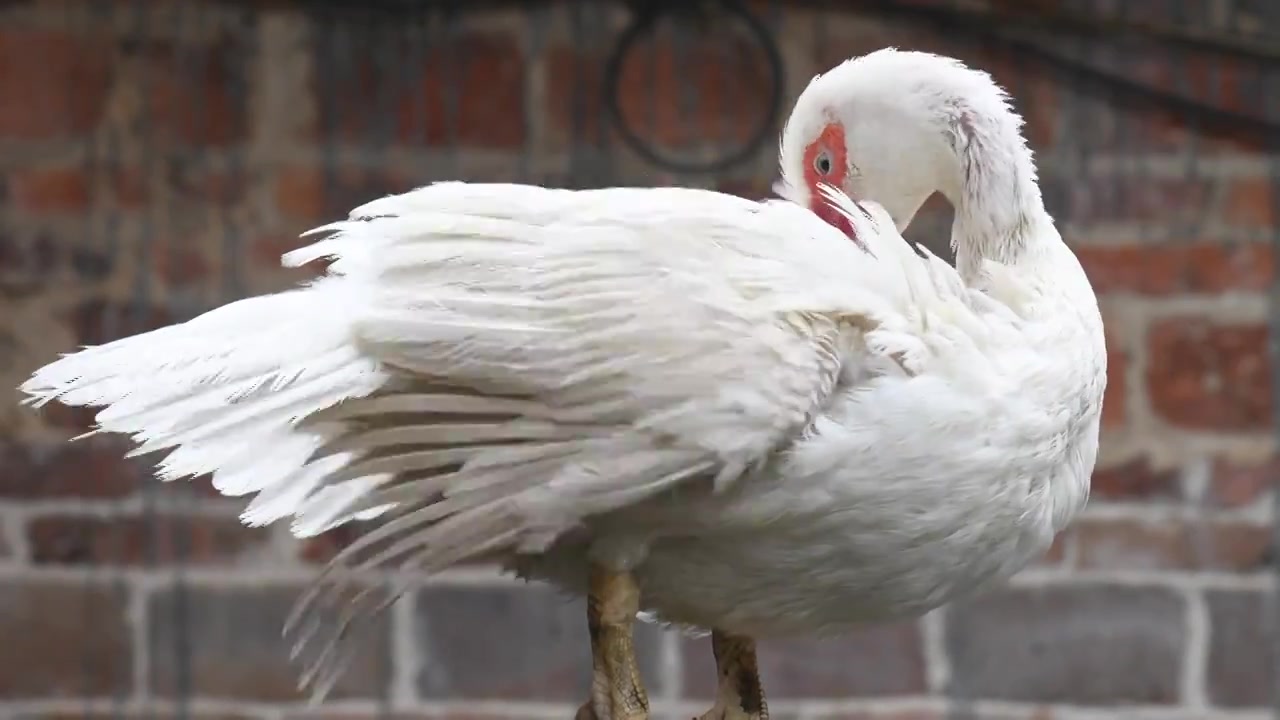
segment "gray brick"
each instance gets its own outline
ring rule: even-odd
[[[416,639],[422,656],[417,684],[422,697],[434,699],[482,698],[582,702],[588,695],[591,663],[584,601],[567,597],[547,587],[532,585],[499,587],[432,587],[420,592],[416,612]],[[636,624],[638,657],[650,694],[658,693],[660,631],[649,624]]]
[[[1210,638],[1208,672],[1208,692],[1213,704],[1231,707],[1252,707],[1271,706],[1280,690],[1280,666],[1276,651],[1277,611],[1273,594],[1253,591],[1212,591],[1205,594],[1210,620]]]
[[[149,601],[151,667],[150,678],[152,692],[161,698],[187,696],[268,701],[298,700],[304,697],[296,688],[302,667],[289,662],[290,645],[282,636],[283,624],[302,587],[245,588],[215,588],[200,586],[188,586],[159,592]],[[328,697],[334,699],[385,697],[390,675],[389,635],[390,615],[384,614],[370,626],[368,632],[353,639],[358,653]]]
[[[1028,589],[1010,589],[952,608],[946,619],[946,642],[952,666],[951,694],[963,697],[1095,705],[1119,703],[1168,704],[1178,702],[1181,660],[1186,645],[1184,603],[1176,593],[1163,589],[1096,585]]]
[[[919,629],[915,623],[905,622],[864,628],[843,636],[825,639],[767,640],[758,645],[761,678],[769,697],[773,699],[814,697],[833,698],[918,694],[926,691],[925,662]],[[683,641],[686,697],[713,698],[715,687],[714,661],[709,638],[689,639]]]

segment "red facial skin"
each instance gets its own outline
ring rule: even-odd
[[[832,206],[819,191],[818,184],[824,183],[835,188],[842,188],[845,181],[848,167],[845,134],[843,126],[838,123],[829,123],[824,128],[816,140],[806,147],[803,158],[804,178],[810,197],[811,210],[829,224],[845,233],[849,238],[859,245],[863,245],[849,220]],[[823,174],[816,166],[816,160],[825,152],[830,161],[830,169]]]

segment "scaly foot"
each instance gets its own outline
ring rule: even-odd
[[[593,669],[591,700],[578,710],[574,720],[648,720],[649,706],[634,654],[633,625],[639,606],[639,592],[632,577],[626,573],[615,573],[592,565],[587,603],[589,633],[592,647]]]
[[[758,666],[754,641],[713,630],[712,645],[716,663],[718,683],[715,703],[711,710],[701,716],[696,720],[768,720],[768,710],[763,689],[758,674]]]

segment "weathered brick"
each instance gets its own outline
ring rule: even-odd
[[[125,54],[132,62],[122,63],[126,80],[146,89],[147,103],[141,111],[140,124],[157,137],[193,146],[224,146],[245,140],[248,134],[248,81],[242,63],[247,50],[225,41],[210,45],[184,44],[180,47],[170,42],[142,42],[131,40],[125,44]]]
[[[1064,218],[1085,226],[1103,223],[1118,223],[1166,228],[1171,227],[1197,227],[1204,219],[1205,208],[1212,200],[1217,180],[1203,177],[1151,177],[1143,172],[1119,172],[1091,176],[1089,183],[1080,182],[1078,177],[1060,177],[1050,173],[1045,176],[1046,183],[1066,183],[1065,187],[1056,188],[1055,196],[1062,205],[1056,210]]]
[[[1153,409],[1169,423],[1186,428],[1227,431],[1260,430],[1271,423],[1271,380],[1266,346],[1268,329],[1262,325],[1215,325],[1199,317],[1163,319],[1149,328],[1147,386]]]
[[[229,565],[260,548],[269,540],[265,530],[245,527],[234,518],[157,514],[150,517],[100,517],[69,515],[42,517],[29,522],[26,534],[32,560],[37,563],[63,565],[129,566],[134,565]]]
[[[1091,479],[1090,500],[1165,500],[1180,499],[1183,494],[1179,473],[1174,469],[1155,469],[1148,456],[1141,456],[1121,464],[1096,469]]]
[[[1075,523],[1078,567],[1084,569],[1123,570],[1198,570],[1252,572],[1264,569],[1270,562],[1270,526],[1226,521],[1193,523],[1170,519],[1153,522],[1089,519]]]
[[[1112,332],[1107,331],[1105,340],[1107,357],[1107,385],[1104,393],[1101,422],[1103,428],[1111,429],[1121,427],[1126,423],[1128,415],[1128,385],[1127,374],[1129,363],[1129,356]]]
[[[150,267],[156,278],[162,280],[169,288],[177,288],[194,286],[201,287],[209,278],[215,266],[212,260],[206,255],[205,250],[200,244],[190,241],[156,243],[150,254]]]
[[[1211,483],[1208,492],[1208,499],[1214,506],[1230,508],[1249,506],[1273,490],[1280,475],[1280,463],[1274,458],[1267,462],[1251,464],[1236,463],[1227,459],[1220,458],[1214,461]]]
[[[1222,218],[1231,226],[1261,230],[1269,230],[1274,228],[1278,220],[1276,208],[1280,200],[1280,187],[1268,177],[1238,179],[1228,186]]]
[[[82,708],[73,712],[62,710],[53,710],[42,712],[20,712],[16,715],[5,715],[5,720],[157,720],[174,715],[172,708],[144,706],[136,708],[115,708],[115,710],[90,710]],[[192,711],[185,708],[182,714],[183,720],[264,720],[271,715],[252,714],[254,712],[220,712]]]
[[[0,698],[14,700],[120,696],[132,692],[134,653],[127,613],[128,598],[126,589],[88,583],[53,583],[29,579],[0,584],[0,658]]]
[[[283,720],[513,720],[513,714],[501,710],[487,711],[483,709],[455,708],[418,711],[388,711],[384,709],[362,711],[339,709],[326,711],[321,708],[304,712],[288,712],[283,716]]]
[[[98,345],[110,342],[124,336],[168,325],[177,320],[169,309],[153,304],[142,304],[134,302],[118,302],[98,297],[89,297],[72,308],[66,320],[79,345]]]
[[[124,167],[116,169],[113,174],[124,187],[115,187],[117,203],[123,207],[139,207],[162,200],[171,205],[194,205],[206,212],[232,207],[245,200],[253,186],[250,174],[243,171],[230,171],[209,166],[200,157],[180,155],[148,173],[136,168]]]
[[[946,641],[952,668],[951,694],[963,697],[1092,705],[1125,703],[1170,704],[1178,702],[1182,657],[1186,644],[1183,601],[1177,594],[1164,589],[1095,585],[1003,590],[951,608],[946,618]]]
[[[113,47],[104,38],[49,31],[7,28],[0,31],[0,138],[31,139],[48,139],[71,136],[89,131],[101,120],[110,86]]]
[[[420,592],[416,608],[415,638],[422,657],[417,683],[421,696],[431,699],[494,699],[581,702],[588,696],[591,664],[584,603],[577,599],[570,601],[549,587],[532,586],[460,587],[430,587]],[[653,625],[636,625],[636,645],[642,674],[647,678],[657,678],[659,632]]]
[[[92,499],[117,498],[131,494],[148,478],[149,472],[142,463],[124,458],[125,449],[118,443],[97,437],[73,442],[50,445],[23,444],[15,440],[0,440],[0,498],[33,499],[62,498],[87,498]]]
[[[1262,109],[1260,100],[1243,89],[1246,85],[1244,74],[1257,72],[1240,59],[1218,54],[1180,53],[1166,48],[1161,51],[1148,46],[1138,53],[1131,49],[1127,54],[1127,70],[1136,78],[1156,88],[1190,97],[1201,98],[1217,107],[1240,113],[1257,113]]]
[[[1056,567],[1061,566],[1065,563],[1067,556],[1067,548],[1075,543],[1073,527],[1068,527],[1057,534],[1048,550],[1040,557],[1034,561],[1037,566],[1044,567]]]
[[[1276,653],[1277,612],[1274,592],[1232,591],[1207,591],[1206,600],[1210,623],[1207,685],[1209,697],[1215,705],[1230,707],[1271,707],[1280,688],[1280,657]]]
[[[824,698],[924,694],[926,685],[924,653],[918,625],[912,621],[868,627],[837,638],[806,640],[770,640],[760,642],[758,656],[761,676],[772,699]],[[709,638],[683,640],[685,690],[688,697],[714,698],[716,684],[715,666]]]
[[[6,296],[21,297],[28,292],[35,292],[45,288],[64,261],[63,243],[56,239],[50,231],[19,225],[11,231],[0,236],[0,290]]]
[[[321,535],[307,539],[298,543],[299,558],[305,562],[322,565],[329,562],[341,551],[361,536],[364,529],[360,523],[351,523],[333,529]]]
[[[298,232],[268,232],[252,238],[246,242],[247,256],[251,263],[251,271],[255,271],[269,283],[269,288],[279,288],[292,286],[323,274],[331,262],[326,259],[320,259],[312,262],[301,268],[284,268],[281,263],[281,258],[284,254],[308,244],[308,239],[301,239]]]
[[[342,218],[359,205],[386,195],[404,192],[413,188],[408,179],[389,171],[374,172],[348,168],[284,167],[276,173],[273,183],[273,195],[275,207],[284,217],[304,222],[317,223]],[[290,247],[299,247],[303,242],[295,237]],[[273,259],[273,264],[279,265],[279,255]],[[300,232],[310,228],[297,228]]]
[[[10,529],[9,531],[10,524],[8,519],[0,517],[0,564],[14,559],[16,552],[8,540]]]
[[[718,181],[715,187],[717,191],[753,200],[759,200],[775,197],[772,188],[772,180],[766,177],[756,177],[754,178],[731,178]]]
[[[9,173],[6,183],[9,200],[15,208],[27,214],[36,215],[51,213],[83,212],[88,208],[90,201],[89,181],[83,169],[75,167],[22,168]]]
[[[1197,156],[1205,158],[1265,152],[1272,141],[1264,133],[1250,130],[1233,123],[1226,125],[1207,126],[1197,123],[1193,124],[1187,115],[1173,110],[1158,108],[1149,108],[1139,112],[1130,112],[1123,115],[1128,125],[1137,128],[1129,133],[1135,147],[1129,148],[1161,152],[1174,152],[1185,151],[1189,145],[1194,144]]]
[[[927,709],[854,709],[825,711],[821,710],[789,713],[770,708],[770,720],[777,720],[949,720],[949,716],[941,712]],[[1042,720],[1039,718],[1028,718],[1022,715],[999,716],[984,714],[976,716],[965,716],[967,720]]]
[[[268,701],[292,701],[306,697],[296,689],[303,668],[289,661],[290,644],[280,635],[283,624],[303,588],[295,587],[214,587],[186,585],[158,592],[148,602],[147,619],[151,635],[150,688],[157,697],[174,698],[186,694],[210,698]],[[349,640],[356,654],[329,696],[334,700],[385,697],[389,680],[389,616],[385,614],[373,622],[366,633]]]
[[[111,168],[101,168],[97,171],[107,173],[106,187],[97,188],[112,200],[117,207],[128,210],[135,210],[145,207],[153,198],[147,173],[140,167],[115,167]]]
[[[399,65],[392,77],[369,57],[354,57],[338,72],[316,74],[314,94],[339,99],[335,102],[319,101],[321,131],[331,133],[347,141],[379,142],[391,139],[408,144],[456,147],[515,148],[525,143],[525,59],[515,37],[502,33],[460,33],[434,39],[428,45],[410,48],[402,38],[378,34],[375,40],[395,46]],[[330,54],[334,51],[321,48],[317,51]]]
[[[762,122],[769,103],[769,72],[761,54],[748,40],[739,38],[676,45],[665,37],[653,43],[640,43],[621,66],[617,82],[618,110],[634,132],[648,142],[672,148],[685,148],[712,140],[725,147],[739,147]],[[548,53],[547,106],[555,139],[595,137],[602,126],[605,103],[602,78],[604,58],[591,52],[559,46]]]
[[[1262,292],[1270,285],[1274,272],[1270,246],[1202,242],[1194,244],[1173,244],[1130,246],[1086,246],[1076,248],[1076,253],[1097,293],[1130,293],[1155,296],[1195,294],[1214,294],[1231,291]]]

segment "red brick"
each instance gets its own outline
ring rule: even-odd
[[[323,565],[327,563],[361,535],[357,525],[348,525],[341,526],[318,536],[304,540],[298,546],[299,557],[305,562]]]
[[[1261,292],[1267,289],[1272,280],[1274,272],[1271,248],[1266,245],[1199,243],[1108,247],[1088,246],[1076,248],[1076,253],[1097,293],[1130,293],[1155,296],[1194,294],[1212,294],[1233,291]]]
[[[211,274],[213,265],[200,246],[194,242],[185,239],[174,242],[156,242],[150,254],[152,271],[171,288],[193,286],[201,287]]]
[[[1137,150],[1149,152],[1176,152],[1185,151],[1190,143],[1195,143],[1196,155],[1203,157],[1264,152],[1270,144],[1270,139],[1261,133],[1249,131],[1240,127],[1192,125],[1188,116],[1173,110],[1161,108],[1144,108],[1125,112],[1116,116],[1117,120],[1125,129],[1125,139],[1129,141],[1128,148],[1119,145],[1118,149]]]
[[[82,212],[90,205],[90,187],[85,173],[81,168],[60,167],[56,168],[30,168],[13,171],[8,174],[7,188],[12,203],[20,211],[35,215],[54,213],[65,213]]]
[[[915,622],[900,622],[886,625],[877,625],[828,639],[770,639],[759,644],[760,673],[767,681],[766,689],[771,699],[838,698],[873,696],[904,696],[925,693],[925,662],[919,628]],[[713,657],[709,638],[683,640],[686,697],[710,699],[714,697],[716,682]]]
[[[75,337],[78,345],[96,345],[103,344],[127,335],[171,324],[175,319],[168,310],[158,306],[139,306],[133,303],[111,301],[100,298],[89,298],[77,305],[69,314],[67,322]]]
[[[551,130],[558,145],[570,141],[579,142],[596,139],[603,125],[604,99],[602,94],[604,56],[590,55],[574,48],[556,47],[550,49],[546,54],[547,80],[547,96],[546,111],[549,115]]]
[[[202,167],[197,163],[177,164],[166,169],[163,179],[164,189],[168,196],[165,200],[172,203],[189,202],[220,208],[228,208],[244,200],[251,181],[243,173],[229,172]],[[150,179],[143,177],[144,183]]]
[[[248,134],[247,95],[248,78],[235,78],[245,55],[245,49],[224,43],[206,47],[187,45],[180,47],[168,42],[136,43],[130,47],[138,62],[125,66],[138,73],[137,77],[123,79],[147,89],[149,98],[141,121],[148,133],[192,146],[225,146],[245,140]]]
[[[1107,385],[1104,393],[1101,422],[1103,427],[1109,429],[1121,427],[1126,423],[1128,410],[1127,375],[1129,359],[1128,355],[1112,333],[1108,331],[1106,335],[1107,365]]]
[[[1266,526],[1228,522],[1190,523],[1173,519],[1152,522],[1089,519],[1075,524],[1078,566],[1083,569],[1160,571],[1165,570],[1200,570],[1242,572],[1253,572],[1263,569],[1269,561],[1270,528]]]
[[[1058,188],[1046,187],[1046,195],[1052,198],[1054,192],[1061,192],[1062,215],[1077,223],[1085,225],[1098,223],[1144,224],[1162,227],[1191,226],[1204,220],[1204,208],[1210,205],[1218,181],[1201,177],[1157,178],[1135,171],[1119,171],[1112,173],[1091,176],[1090,182],[1080,182],[1078,177],[1057,178],[1047,175],[1044,179],[1047,187],[1056,182],[1066,182],[1065,186]]]
[[[248,256],[253,266],[264,269],[271,273],[288,273],[289,282],[303,282],[309,277],[316,277],[323,274],[329,263],[327,260],[318,260],[308,264],[304,268],[284,270],[281,264],[282,255],[307,244],[307,240],[299,238],[299,233],[270,233],[251,239],[248,244]]]
[[[19,700],[89,698],[130,695],[133,687],[133,651],[127,614],[128,598],[125,591],[83,582],[54,583],[32,580],[10,580],[0,586],[0,659],[0,699]]]
[[[1175,62],[1164,62],[1165,66],[1180,75],[1178,82],[1183,86],[1168,88],[1189,97],[1202,99],[1215,106],[1232,112],[1260,116],[1265,109],[1260,94],[1248,91],[1246,79],[1250,74],[1256,75],[1257,69],[1243,59],[1219,55],[1199,54],[1194,56],[1178,56]]]
[[[315,94],[340,98],[332,110],[337,116],[320,120],[347,141],[378,140],[380,124],[386,122],[385,112],[377,109],[387,101],[379,96],[388,81],[395,83],[391,123],[395,136],[401,143],[484,148],[517,148],[525,143],[525,61],[516,37],[494,33],[470,33],[435,39],[425,47],[398,46],[396,53],[404,65],[393,77],[415,80],[396,82],[368,58],[356,60],[353,67],[345,68],[339,77],[316,77]],[[321,114],[331,109],[320,103]]]
[[[1176,318],[1159,321],[1148,332],[1147,386],[1153,409],[1169,423],[1185,428],[1231,431],[1258,430],[1268,427],[1271,421],[1271,382],[1267,352],[1267,329],[1261,325],[1240,325],[1218,326],[1198,318]]]
[[[1175,590],[1095,584],[1000,590],[951,607],[945,616],[946,646],[950,657],[952,692],[961,691],[967,697],[1025,702],[1104,706],[1131,704],[1173,704],[1179,701],[1182,659],[1186,645],[1184,601]]]
[[[9,526],[7,520],[0,518],[0,565],[14,558],[16,554],[13,548],[8,541]]]
[[[1275,593],[1248,591],[1210,591],[1205,594],[1210,626],[1207,688],[1210,701],[1216,706],[1236,708],[1271,708],[1275,697],[1277,676],[1280,671],[1280,658],[1275,640],[1278,631]]]
[[[1223,220],[1230,226],[1261,230],[1272,230],[1280,220],[1277,216],[1276,207],[1280,199],[1280,187],[1269,178],[1265,177],[1239,179],[1228,186],[1223,213]]]
[[[386,195],[408,191],[414,187],[405,177],[393,171],[364,171],[353,168],[324,169],[307,167],[285,167],[275,174],[273,191],[275,206],[284,217],[310,223],[320,223],[344,217],[357,206]],[[278,265],[280,260],[277,254],[269,264]],[[295,237],[292,247],[299,247],[302,242]]]
[[[45,139],[72,136],[90,131],[101,120],[111,79],[112,45],[99,37],[32,30],[0,29],[0,138]]]
[[[147,481],[148,472],[143,463],[123,458],[126,448],[120,443],[101,438],[94,438],[74,442],[39,446],[22,444],[14,440],[0,441],[0,498],[33,499],[60,498],[95,499],[117,498],[132,494],[141,483]]]
[[[1068,546],[1074,544],[1074,529],[1070,527],[1058,533],[1050,547],[1043,556],[1034,561],[1036,565],[1042,567],[1058,567],[1063,566],[1066,560]]]
[[[776,197],[772,189],[772,182],[768,177],[758,177],[747,179],[725,179],[717,182],[715,187],[717,191],[753,200],[767,199]]]
[[[122,566],[159,565],[230,565],[262,548],[269,539],[265,530],[243,527],[236,519],[159,514],[149,517],[126,516],[105,518],[70,515],[43,517],[30,521],[26,534],[32,560],[37,563],[60,565]]]
[[[141,168],[131,167],[111,169],[107,190],[112,195],[116,205],[123,209],[139,209],[146,206],[151,199],[151,190],[149,186],[149,179]]]
[[[88,407],[77,407],[69,406],[59,403],[50,403],[39,409],[40,418],[47,426],[69,431],[65,434],[69,437],[74,437],[92,429],[96,419],[97,409]]]
[[[1147,86],[1233,112],[1258,117],[1264,117],[1263,93],[1250,89],[1247,79],[1258,75],[1248,62],[1218,54],[1206,53],[1175,53],[1150,46],[1137,45],[1112,56],[1110,72],[1119,72]],[[1264,149],[1267,139],[1262,133],[1248,131],[1235,124],[1193,122],[1190,114],[1150,104],[1123,109],[1115,117],[1125,127],[1123,136],[1112,138],[1108,145],[1124,152],[1185,150],[1192,137],[1196,138],[1196,152],[1203,155]],[[1183,17],[1174,21],[1183,25],[1196,22]]]
[[[644,140],[669,148],[686,148],[711,141],[726,147],[740,147],[760,124],[769,105],[769,71],[759,51],[748,40],[694,44],[679,48],[664,38],[655,43],[641,42],[621,67],[617,88],[619,109],[626,123]],[[603,57],[568,48],[553,48],[548,55],[547,105],[553,129],[567,137],[594,137],[600,128],[606,100],[602,95]],[[575,116],[581,117],[581,128],[575,121]]]
[[[1223,459],[1215,460],[1212,479],[1208,492],[1208,501],[1216,507],[1233,508],[1248,506],[1258,501],[1273,490],[1280,475],[1280,461],[1274,458],[1267,462],[1251,464],[1242,464]]]
[[[0,292],[7,296],[20,297],[46,287],[60,266],[64,263],[65,243],[57,239],[48,231],[15,226],[0,232]]]
[[[1122,500],[1180,499],[1183,494],[1178,472],[1173,469],[1164,469],[1158,470],[1151,465],[1149,458],[1143,456],[1121,464],[1096,469],[1092,477],[1090,495],[1092,500]]]

